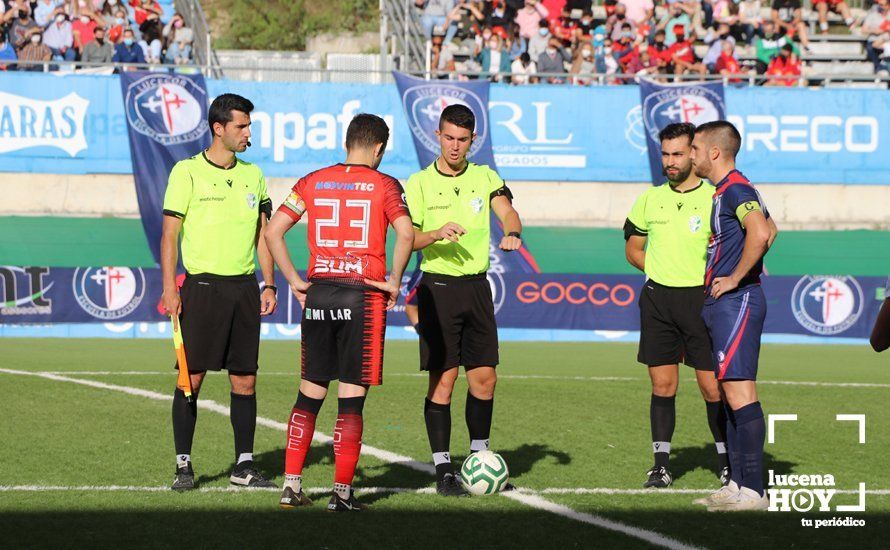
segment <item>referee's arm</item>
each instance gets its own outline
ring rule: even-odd
[[[645,272],[645,247],[647,239],[647,233],[640,229],[627,218],[624,229],[626,243],[625,250],[626,257],[629,263],[641,271]]]

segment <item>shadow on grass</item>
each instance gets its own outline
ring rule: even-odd
[[[715,479],[719,474],[717,455],[713,444],[707,444],[695,447],[671,448],[670,470],[676,482],[686,474],[699,469],[703,469],[713,472]],[[781,472],[792,472],[797,463],[779,459],[768,452],[764,452],[763,462],[764,484],[766,480],[767,471],[771,469]]]

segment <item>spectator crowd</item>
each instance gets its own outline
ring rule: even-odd
[[[438,78],[466,79],[480,77],[519,85],[538,82],[590,85],[598,74],[599,83],[620,84],[632,82],[637,74],[664,81],[675,80],[684,75],[722,75],[730,82],[739,82],[749,74],[765,75],[764,85],[789,86],[798,84],[802,73],[801,52],[812,53],[808,28],[804,20],[801,0],[772,0],[770,5],[757,0],[604,0],[603,9],[593,10],[592,0],[414,0],[419,23],[430,42],[430,71]],[[874,3],[863,21],[855,21],[845,0],[812,0],[822,34],[829,32],[827,12],[836,12],[852,32],[868,35],[867,50],[877,70],[887,70],[890,53],[889,0],[865,0]],[[743,45],[751,54],[740,60],[736,48]]]
[[[53,61],[79,62],[90,67],[100,64],[123,63],[184,65],[192,63],[192,45],[194,34],[180,14],[174,13],[172,0],[82,0],[0,0],[0,70],[43,71],[45,65],[52,70],[57,68]]]

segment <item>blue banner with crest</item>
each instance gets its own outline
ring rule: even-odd
[[[163,219],[163,201],[169,174],[176,162],[194,155],[209,145],[210,137],[207,120],[208,96],[203,74],[187,75],[150,72],[124,72],[119,76],[126,118],[132,166],[141,218],[150,249],[156,262],[160,262],[160,243]]]
[[[691,123],[697,126],[707,122],[726,119],[726,105],[722,81],[705,82],[686,84],[661,84],[642,78],[639,84],[643,124],[645,132],[652,185],[659,185],[665,182],[662,165],[660,141],[657,136],[663,128],[673,123]]]

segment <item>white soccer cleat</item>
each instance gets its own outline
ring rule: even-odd
[[[724,512],[768,510],[769,505],[769,500],[766,495],[759,495],[754,491],[746,487],[742,487],[736,494],[721,503],[713,504],[708,507],[708,511]]]
[[[728,484],[722,487],[718,490],[705,497],[693,501],[694,504],[698,504],[706,506],[711,506],[721,503],[738,493],[740,488],[734,481],[730,480]]]

